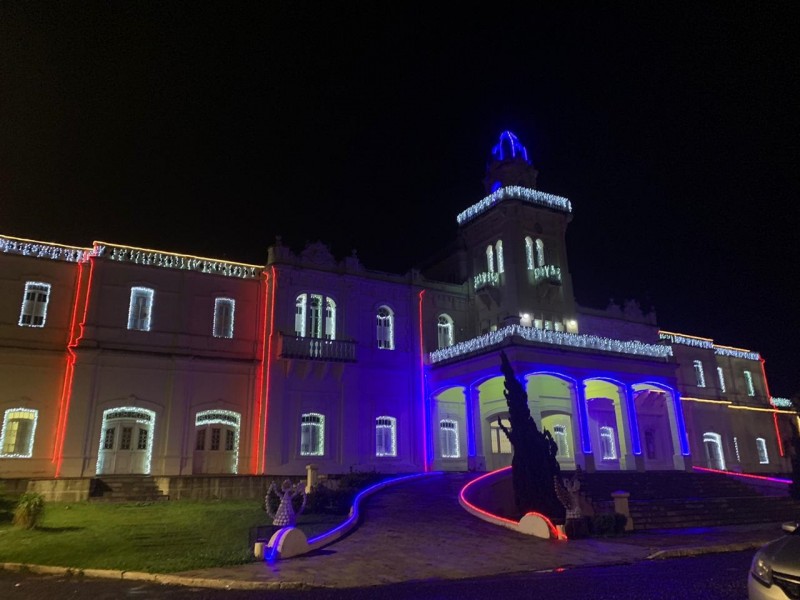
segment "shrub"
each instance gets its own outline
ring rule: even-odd
[[[13,525],[25,529],[31,529],[37,526],[41,521],[44,515],[45,503],[42,495],[34,492],[27,492],[20,497],[15,510],[13,520]]]
[[[590,526],[592,535],[598,537],[604,537],[624,534],[624,526],[627,522],[627,516],[617,513],[607,513],[603,514],[598,514],[591,518]]]

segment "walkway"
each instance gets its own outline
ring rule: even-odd
[[[176,574],[189,577],[222,579],[233,581],[261,582],[268,585],[299,583],[315,586],[348,587],[376,585],[413,580],[467,578],[514,572],[544,570],[562,567],[620,563],[641,560],[661,551],[674,555],[733,549],[750,548],[780,536],[779,526],[749,526],[700,530],[675,530],[634,534],[619,538],[573,540],[561,542],[530,537],[488,524],[466,513],[457,502],[459,489],[473,476],[466,474],[443,474],[399,484],[377,493],[364,502],[361,525],[346,538],[316,553],[270,564],[261,562],[235,567],[201,570]]]

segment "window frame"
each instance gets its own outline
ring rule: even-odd
[[[388,305],[381,305],[376,312],[376,336],[378,348],[384,350],[395,350],[394,321],[394,312]],[[382,311],[386,313],[382,315]]]
[[[440,454],[442,459],[457,459],[461,458],[458,428],[458,423],[457,419],[448,418],[439,420],[440,446],[441,444]]]
[[[437,318],[437,349],[444,349],[452,346],[455,344],[454,335],[454,321],[450,315],[446,313],[440,313]],[[443,331],[446,336],[445,342],[443,345]]]
[[[768,451],[765,438],[761,437],[756,437],[756,446],[758,454],[759,460],[760,465],[768,464],[770,463]]]
[[[376,448],[375,453],[376,457],[387,457],[392,458],[397,457],[397,421],[395,417],[384,415],[375,418],[376,438]],[[388,447],[387,449],[385,432],[388,430]]]
[[[703,364],[701,360],[695,359],[694,358],[693,363],[696,381],[696,386],[702,388],[706,388],[706,383]]]
[[[303,413],[301,417],[300,448],[300,456],[325,456],[325,416],[320,413]],[[314,440],[314,436],[312,432],[316,430],[318,433],[315,448],[311,447]],[[308,440],[304,439],[308,436]]]
[[[21,304],[18,326],[24,327],[41,328],[45,327],[50,296],[52,291],[52,287],[49,283],[37,281],[26,281]],[[35,321],[41,317],[41,324]],[[44,299],[38,297],[44,293]],[[31,298],[27,297],[31,294]],[[29,319],[26,323],[26,318]]]
[[[216,297],[214,304],[214,310],[212,328],[212,336],[216,338],[225,339],[232,339],[234,335],[235,313],[235,299],[227,297]],[[229,317],[224,314],[226,306],[229,311]]]
[[[3,414],[2,430],[0,430],[0,458],[32,458],[38,419],[38,409],[17,407],[5,410]],[[30,425],[25,425],[29,430],[24,432],[27,439],[20,439],[20,424],[23,420]],[[12,422],[16,425],[13,429],[13,448],[9,443],[8,437],[12,435]],[[7,445],[9,451],[6,451]]]
[[[130,294],[127,329],[130,331],[143,331],[147,332],[151,331],[155,292],[153,288],[138,286],[134,286],[130,288]],[[145,299],[144,308],[146,314],[142,316],[143,309],[137,302],[138,297]]]
[[[295,298],[295,318],[294,331],[296,337],[329,340],[336,340],[337,326],[337,302],[331,297],[315,292],[301,292]],[[312,305],[312,301],[318,302]]]

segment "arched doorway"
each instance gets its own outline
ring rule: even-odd
[[[150,410],[136,407],[120,407],[103,411],[99,450],[96,471],[97,475],[127,474],[150,474],[151,465],[155,412]]]
[[[626,394],[624,385],[612,380],[596,378],[584,380],[589,430],[594,452],[595,468],[601,470],[636,469],[626,429],[627,425],[623,416],[623,404]]]
[[[649,470],[682,468],[680,453],[679,433],[675,420],[672,392],[653,384],[644,383],[632,385],[634,404],[638,425],[639,437],[645,468]]]

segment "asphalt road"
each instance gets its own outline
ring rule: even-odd
[[[533,573],[465,580],[412,582],[387,586],[350,589],[316,589],[305,591],[280,590],[244,591],[175,587],[116,580],[47,576],[0,571],[0,597],[4,600],[86,599],[97,600],[135,599],[202,600],[253,600],[260,597],[275,600],[325,600],[348,599],[363,600],[440,599],[481,600],[489,598],[507,600],[525,599],[548,600],[746,600],[746,576],[753,552],[747,551],[658,561],[647,561],[629,565],[567,569],[561,572]]]

